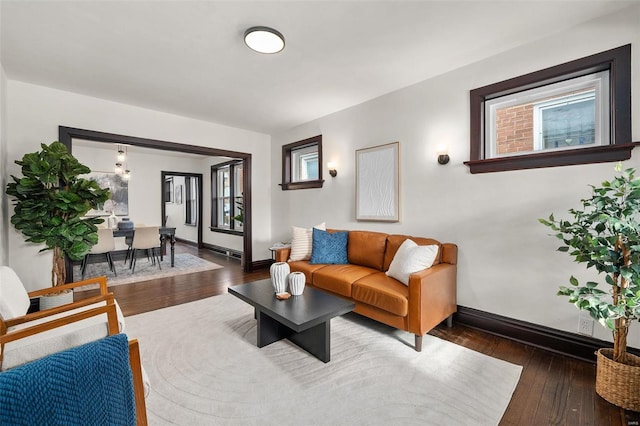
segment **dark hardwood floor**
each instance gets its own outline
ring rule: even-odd
[[[434,336],[502,360],[523,366],[523,371],[517,388],[500,424],[505,425],[587,425],[640,426],[640,413],[625,411],[608,403],[595,393],[595,364],[556,354],[460,325],[454,322],[452,329],[442,324],[429,333]],[[125,316],[136,314],[226,293],[228,286],[269,277],[267,269],[250,273],[243,272],[239,261],[225,258],[207,250],[201,250],[182,244],[176,244],[176,253],[188,252],[222,265],[222,269],[118,286],[111,288],[121,307]],[[94,292],[88,291],[78,294],[80,298]]]

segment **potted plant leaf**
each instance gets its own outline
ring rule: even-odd
[[[243,196],[237,196],[236,198],[235,196],[236,210],[240,213],[235,216],[232,219],[238,222],[242,226],[244,219],[244,211],[243,200]]]
[[[74,156],[69,153],[65,145],[56,141],[49,145],[41,144],[41,151],[25,154],[22,159],[14,162],[21,167],[23,176],[19,178],[11,175],[12,182],[7,184],[6,193],[14,199],[14,212],[10,222],[26,236],[26,241],[44,245],[41,251],[53,250],[53,264],[51,278],[52,287],[66,283],[65,255],[72,260],[80,260],[97,242],[97,224],[102,223],[103,219],[96,217],[83,217],[91,209],[96,209],[109,198],[109,190],[100,188],[96,181],[78,177],[91,171],[88,167],[80,163]]]
[[[600,187],[592,186],[591,198],[581,199],[582,209],[569,209],[572,220],[556,220],[552,214],[547,220],[539,219],[541,223],[555,231],[555,236],[564,242],[558,251],[569,253],[577,262],[586,264],[586,268],[594,268],[605,280],[581,283],[572,275],[569,280],[569,286],[561,286],[557,295],[569,296],[569,301],[579,309],[588,311],[590,316],[613,333],[613,349],[605,348],[597,350],[597,365],[596,392],[606,400],[625,409],[640,411],[640,358],[627,352],[627,335],[629,326],[640,319],[640,178],[636,178],[634,169],[623,170],[619,163],[616,167],[618,174],[612,181],[603,181]]]

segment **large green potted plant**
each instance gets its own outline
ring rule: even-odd
[[[25,154],[22,159],[14,162],[21,167],[23,176],[19,178],[11,175],[13,181],[7,184],[6,193],[14,198],[14,212],[10,222],[26,236],[26,241],[45,245],[41,251],[53,250],[53,263],[51,279],[52,286],[63,285],[66,281],[65,255],[73,260],[80,260],[97,242],[97,224],[102,223],[103,219],[96,217],[84,217],[89,210],[97,208],[109,198],[109,189],[101,189],[95,181],[79,177],[92,171],[69,153],[65,145],[56,141],[49,145],[41,144],[41,151]]]
[[[573,275],[569,280],[570,286],[561,286],[557,295],[569,296],[569,301],[579,309],[588,311],[590,316],[613,333],[613,350],[604,348],[597,352],[596,392],[606,400],[625,409],[640,411],[640,358],[627,352],[627,337],[629,326],[640,319],[640,178],[636,178],[634,169],[623,170],[619,163],[616,167],[618,174],[612,181],[603,181],[600,187],[592,186],[592,196],[581,200],[583,209],[569,209],[572,220],[556,220],[552,214],[547,220],[543,219],[538,220],[556,232],[555,236],[564,242],[558,251],[569,253],[577,262],[586,264],[586,268],[594,268],[600,274],[604,275],[604,282],[589,281],[581,284]]]

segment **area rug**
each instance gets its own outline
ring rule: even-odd
[[[110,271],[107,262],[92,263],[86,266],[85,278],[106,275],[108,286],[113,286],[173,276],[222,268],[223,267],[217,264],[187,253],[175,254],[174,268],[170,265],[170,256],[164,256],[161,264],[162,270],[159,269],[157,263],[154,265],[145,257],[141,257],[137,260],[135,274],[129,269],[128,262],[126,266],[123,260],[113,261],[116,268],[117,277]],[[74,265],[74,279],[77,281],[81,279],[80,265]],[[96,286],[86,286],[79,289],[86,290]]]
[[[413,349],[413,335],[399,331],[352,313],[331,320],[331,361],[325,364],[285,339],[262,348],[256,348],[256,324],[253,308],[233,296],[227,294],[125,318],[126,333],[140,342],[143,364],[149,376],[151,389],[146,401],[150,425],[475,425],[497,425],[506,410],[523,368],[428,335],[424,337],[422,353]]]

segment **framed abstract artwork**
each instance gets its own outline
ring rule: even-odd
[[[399,174],[399,141],[388,144],[356,150],[356,221],[372,221],[399,222],[399,187],[400,183]]]
[[[97,182],[101,188],[110,190],[110,198],[104,204],[100,210],[90,210],[86,216],[108,216],[113,212],[118,216],[126,216],[129,214],[128,207],[128,181],[124,179],[122,175],[110,172],[91,172],[83,177]]]

